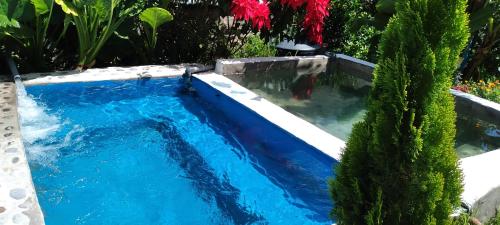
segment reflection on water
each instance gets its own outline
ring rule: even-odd
[[[500,130],[496,125],[492,124],[482,121],[471,118],[467,118],[462,116],[458,116],[457,121],[457,125],[456,148],[457,152],[460,158],[481,154],[482,153],[500,148]]]
[[[347,140],[351,132],[353,124],[362,120],[366,110],[366,103],[370,87],[368,83],[343,72],[312,74],[305,74],[273,71],[264,73],[248,73],[243,76],[227,76],[235,81],[281,107],[343,140]],[[500,148],[500,129],[496,126],[486,122],[459,116],[457,120],[457,126],[456,147],[458,155],[462,158],[479,154]]]
[[[230,78],[290,112],[312,123],[335,136],[345,140],[349,136],[353,124],[361,120],[366,112],[365,105],[369,89],[367,84],[348,76],[332,76],[325,73],[315,74],[266,73],[261,74],[247,74],[242,77],[230,77]]]

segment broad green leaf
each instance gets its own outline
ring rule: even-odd
[[[0,0],[0,27],[9,27],[7,26],[15,27],[19,27],[19,23],[18,22],[19,18],[23,15],[25,8],[26,3],[30,1],[28,0]]]
[[[0,28],[11,27],[19,27],[19,22],[17,20],[13,19],[9,19],[6,15],[0,14]]]
[[[162,8],[156,7],[152,7],[144,10],[139,16],[140,20],[147,23],[148,24],[154,29],[155,29],[167,22],[173,20],[173,16],[170,13],[170,12]]]
[[[78,16],[78,13],[75,6],[70,2],[65,0],[55,0],[55,3],[61,6],[62,10],[67,14],[75,16]]]
[[[489,4],[484,7],[478,10],[471,13],[469,25],[471,32],[474,32],[480,29],[485,26],[488,22],[490,17],[492,17],[495,12],[495,7],[491,4]]]
[[[49,12],[49,7],[45,1],[46,0],[31,0],[31,2],[33,5],[35,9],[35,13],[37,16],[45,14]]]

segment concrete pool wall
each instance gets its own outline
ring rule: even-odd
[[[341,54],[333,54],[329,57],[325,56],[283,57],[268,57],[241,59],[222,59],[217,61],[215,72],[222,75],[242,76],[246,73],[277,71],[286,71],[302,73],[336,72],[335,70],[348,73],[350,75],[370,83],[373,78],[373,72],[375,64]],[[466,93],[451,89],[450,92],[455,98],[456,108],[457,114],[466,115],[490,122],[500,126],[500,104]]]

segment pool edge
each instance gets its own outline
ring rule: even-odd
[[[13,82],[0,82],[1,91],[0,94],[0,104],[2,107],[2,116],[0,119],[0,136],[1,134],[0,148],[0,224],[12,224],[41,225],[45,224],[44,217],[39,204],[36,193],[21,136],[20,127],[17,109],[17,100],[16,87]]]
[[[90,69],[83,71],[59,71],[47,73],[33,73],[21,75],[25,86],[41,85],[63,83],[88,82],[118,80],[129,80],[157,78],[170,77],[176,77],[182,75],[188,67],[196,70],[205,68],[205,66],[198,64],[179,64],[177,65],[152,65],[129,67],[111,67]]]
[[[255,113],[268,122],[283,130],[287,133],[335,160],[340,161],[342,152],[345,146],[345,142],[339,138],[332,135],[326,132],[314,125],[294,115],[245,88],[226,77],[212,72],[194,75],[195,79],[193,83],[196,89],[196,82],[199,81],[207,85],[228,97],[247,109]],[[208,98],[208,96],[203,96],[203,98]]]

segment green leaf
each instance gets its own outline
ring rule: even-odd
[[[491,4],[489,4],[484,7],[477,10],[471,13],[469,25],[471,32],[473,32],[477,31],[486,25],[495,12],[495,7]]]
[[[46,0],[31,0],[31,2],[33,5],[35,9],[35,14],[38,16],[45,14],[49,12],[49,7],[45,1]]]
[[[13,19],[9,19],[6,15],[0,14],[0,28],[11,27],[19,27],[19,22],[17,20]]]
[[[18,21],[21,16],[22,16],[25,8],[25,6],[28,1],[29,0],[0,0],[0,28],[9,27],[19,27],[19,23]]]
[[[97,0],[93,3],[92,8],[93,6],[96,10],[96,11],[100,18],[104,19],[110,16],[113,8],[113,11],[116,6],[117,6],[118,2],[117,0]]]
[[[75,16],[78,16],[78,13],[75,6],[70,2],[65,0],[55,0],[56,4],[60,5],[63,11],[67,14]]]
[[[139,19],[144,22],[148,24],[154,29],[164,24],[165,23],[173,20],[173,17],[170,12],[162,8],[156,7],[146,8],[139,16]]]

